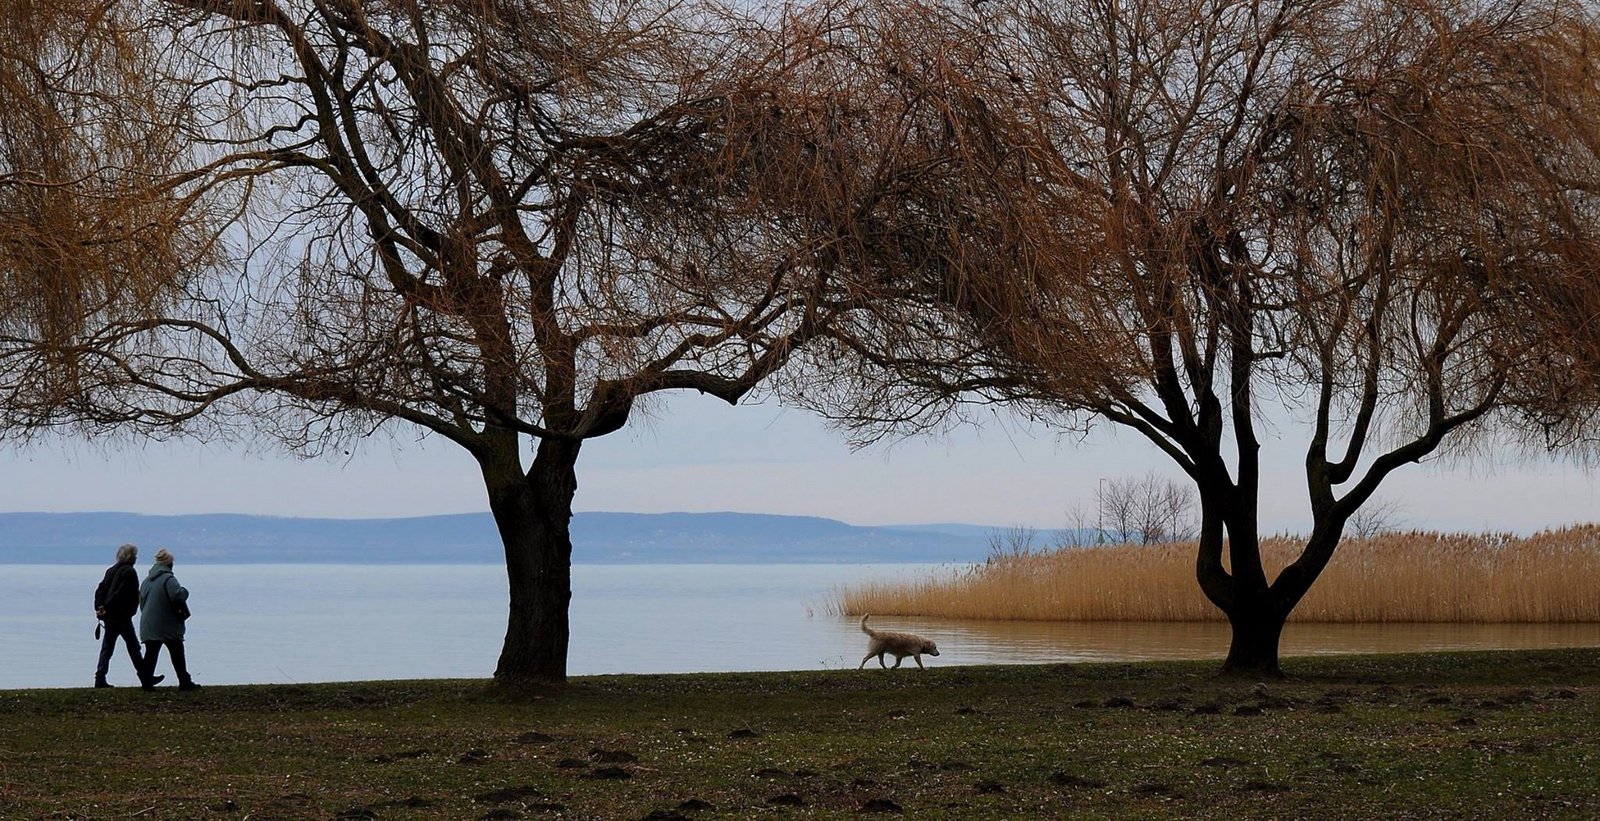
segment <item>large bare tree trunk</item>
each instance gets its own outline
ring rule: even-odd
[[[1211,484],[1202,490],[1202,525],[1196,576],[1204,593],[1228,618],[1232,632],[1230,648],[1221,670],[1222,675],[1263,678],[1283,677],[1279,664],[1279,640],[1292,605],[1285,607],[1267,582],[1260,558],[1260,545],[1255,526],[1256,506],[1251,499],[1230,498]],[[1231,559],[1231,568],[1225,569],[1222,563],[1224,547]]]
[[[580,442],[544,439],[539,446],[532,469],[524,476],[516,458],[485,460],[483,467],[491,509],[504,546],[510,596],[507,632],[494,676],[498,682],[521,684],[560,684],[566,682],[572,546],[569,526],[577,483],[575,469]]]
[[[1267,585],[1260,561],[1260,544],[1251,527],[1243,526],[1237,534],[1229,529],[1228,551],[1234,562],[1231,574],[1221,564],[1223,528],[1216,523],[1222,518],[1215,510],[1227,506],[1219,505],[1205,515],[1196,574],[1207,597],[1227,615],[1232,631],[1230,649],[1221,671],[1225,675],[1260,678],[1283,678],[1279,663],[1279,644],[1286,620],[1326,566],[1340,540],[1343,519],[1321,522],[1313,531],[1299,560],[1282,570],[1273,584]]]
[[[1232,631],[1230,647],[1221,671],[1224,675],[1246,677],[1279,678],[1283,676],[1279,664],[1279,643],[1287,615],[1278,611],[1265,601],[1237,609],[1228,615]]]

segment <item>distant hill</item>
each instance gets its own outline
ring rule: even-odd
[[[188,563],[340,563],[373,564],[446,563],[456,564],[501,563],[504,555],[491,517],[485,513],[390,519],[314,519],[225,514],[154,516],[124,513],[0,513],[0,563],[108,564],[116,546],[128,541],[142,546],[141,561],[147,561],[156,548],[167,547]],[[987,528],[974,525],[859,527],[826,518],[735,513],[683,513],[649,514],[593,512],[576,514],[572,524],[575,563],[864,563],[981,561],[988,552]]]
[[[991,533],[1010,530],[1011,528],[955,523],[936,523],[919,525],[893,525],[888,527],[898,530],[918,532],[939,533],[980,540],[987,544]],[[1076,529],[1033,529],[1033,542],[1036,547],[1056,546],[1069,537],[1072,544],[1088,544],[1093,542],[1097,531],[1092,528],[1080,528]]]

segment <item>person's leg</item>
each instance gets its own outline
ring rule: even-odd
[[[118,623],[114,629],[120,634],[126,647],[129,657],[141,679],[145,676],[145,663],[140,650],[140,645],[131,618]]]
[[[154,672],[159,659],[161,643],[157,641],[145,641],[144,646],[144,660],[146,677],[142,683],[145,690],[153,689],[156,678]]]
[[[165,677],[153,674],[154,658],[147,658],[141,655],[139,643],[131,618],[121,624],[119,628],[123,636],[130,659],[134,666],[141,685],[147,687],[163,681]]]
[[[106,680],[110,659],[114,652],[118,637],[118,633],[111,624],[106,624],[103,630],[101,647],[95,672],[95,687],[111,687]]]
[[[192,680],[186,666],[186,657],[182,640],[164,642],[170,653],[171,661],[178,678],[180,689],[192,689],[197,687]]]

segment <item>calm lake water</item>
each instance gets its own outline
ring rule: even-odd
[[[491,676],[504,630],[506,598],[503,569],[488,566],[178,565],[176,575],[193,593],[187,644],[190,669],[201,684],[272,683],[397,678],[482,677]],[[781,670],[855,667],[866,646],[853,620],[828,616],[823,606],[830,588],[867,579],[916,575],[931,568],[918,565],[582,565],[575,567],[570,668],[572,674]],[[973,622],[884,618],[878,626],[911,628],[936,640],[944,654],[931,665],[1207,658],[1225,655],[1228,629],[1220,624]],[[92,594],[103,570],[93,566],[0,566],[0,688],[84,686],[91,682],[98,644],[93,638]],[[1600,625],[1409,625],[1353,626],[1290,624],[1283,641],[1286,655],[1456,649],[1527,648],[1600,645]],[[132,685],[135,676],[120,647],[109,674],[113,684]]]

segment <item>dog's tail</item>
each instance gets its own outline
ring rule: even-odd
[[[862,632],[870,636],[876,635],[874,631],[866,626],[867,621],[870,617],[870,613],[862,617],[859,625]]]

